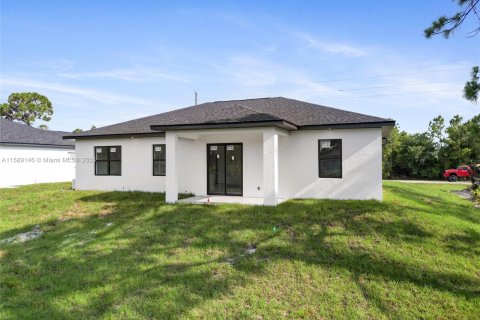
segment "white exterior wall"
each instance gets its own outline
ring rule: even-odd
[[[153,144],[161,144],[165,143],[165,138],[161,137],[143,137],[141,138],[130,138],[98,139],[86,140],[80,139],[76,140],[76,153],[77,161],[76,170],[75,189],[84,190],[133,191],[165,192],[165,176],[153,176]],[[94,146],[122,146],[122,162],[121,164],[122,172],[121,176],[95,176],[94,159]]]
[[[380,128],[364,129],[312,130],[294,131],[278,136],[278,198],[321,198],[344,199],[382,199],[382,137]],[[211,143],[243,143],[243,197],[264,197],[264,172],[264,131],[272,128],[243,129],[198,130],[170,132],[178,136],[177,151],[175,161],[178,178],[178,191],[202,195],[207,195],[207,153],[206,144]],[[122,145],[122,176],[94,176],[94,163],[77,163],[76,178],[76,189],[116,190],[132,190],[165,192],[165,177],[153,176],[152,144],[165,143],[165,138],[159,137],[144,138],[98,139],[76,141],[77,159],[94,157],[94,146]],[[342,139],[343,178],[339,179],[318,178],[318,139]],[[167,161],[166,175],[170,170]],[[167,144],[166,151],[168,156],[170,150]]]
[[[382,199],[382,134],[380,128],[369,128],[367,129],[308,130],[290,132],[289,137],[280,137],[279,150],[279,198],[320,198],[343,199]],[[318,139],[342,139],[342,178],[319,178],[318,149]]]
[[[44,146],[16,145],[0,145],[0,187],[4,187],[40,183],[72,181],[75,175],[75,164],[74,162],[75,150],[66,148]]]

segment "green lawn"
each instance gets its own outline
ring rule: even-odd
[[[316,200],[288,201],[275,208],[234,205],[203,206],[195,205],[165,205],[161,194],[71,191],[68,184],[48,184],[0,190],[0,240],[32,229],[38,224],[45,233],[39,238],[23,243],[0,245],[0,319],[145,319],[194,318],[214,319],[233,318],[271,319],[282,318],[356,318],[467,319],[480,318],[480,210],[448,191],[465,187],[453,184],[437,185],[421,185],[387,182],[384,186],[385,202]],[[252,243],[257,245],[257,252],[246,256],[245,249]]]

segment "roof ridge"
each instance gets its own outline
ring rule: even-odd
[[[177,109],[173,109],[171,110],[142,117],[128,120],[107,125],[93,129],[83,131],[82,133],[86,133],[100,129],[127,123],[150,118],[174,112],[185,110],[190,108],[199,107],[203,105],[208,104],[215,103],[213,102],[205,102],[200,104],[189,106]]]
[[[86,133],[95,131],[95,130],[126,123],[130,122],[149,118],[157,116],[166,114],[171,112],[175,112],[187,109],[196,107],[200,107],[207,104],[219,103],[232,102],[236,102],[254,100],[265,99],[269,99],[282,98],[280,97],[264,97],[262,98],[255,98],[235,100],[221,100],[206,102],[201,103],[196,105],[184,107],[182,108],[169,110],[169,111],[158,113],[147,116],[142,117],[124,121],[111,124],[96,128],[97,129],[92,129],[83,131],[82,133]],[[244,108],[246,107],[239,104],[237,105]],[[275,115],[269,114],[270,115],[276,117]],[[256,110],[249,109],[249,110],[254,111]]]
[[[305,104],[311,105],[317,107],[327,108],[327,109],[339,111],[346,112],[363,116],[365,116],[383,119],[387,119],[389,118],[384,118],[367,114],[361,113],[354,111],[353,111],[342,109],[335,107],[326,106],[310,102],[298,100],[298,99],[287,98],[281,97],[277,97],[282,99],[289,100],[299,102]]]
[[[205,102],[208,103],[217,103],[228,102],[243,101],[256,100],[269,99],[282,98],[280,97],[261,97],[259,98],[254,98],[242,99],[224,100],[220,100],[209,102]]]
[[[277,116],[267,112],[260,112],[249,107],[238,104],[239,105],[235,105],[245,109],[256,113],[257,114],[268,114],[268,115],[278,119],[280,119],[285,120],[281,118],[280,118]]]
[[[36,130],[40,130],[40,132],[48,132],[67,133],[71,133],[67,131],[54,130],[37,128],[37,127],[30,126],[26,124],[3,118],[4,117],[0,117],[0,120],[2,120],[10,124],[11,124],[15,125],[19,127],[27,128],[27,130],[32,130],[30,129]]]

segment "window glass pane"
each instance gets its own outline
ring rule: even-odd
[[[107,147],[109,148],[110,156],[110,160],[121,160],[121,147],[119,146],[116,146],[112,147]]]
[[[342,178],[342,139],[330,139],[328,140],[319,140],[319,178]]]
[[[95,159],[98,160],[108,160],[108,151],[107,147],[95,147]]]
[[[209,147],[207,165],[208,183],[208,187],[207,192],[210,194],[225,194],[225,148],[221,145],[211,145]]]
[[[242,182],[242,145],[226,145],[226,193],[233,195],[241,195],[243,190]]]
[[[337,156],[335,157],[341,156],[342,146],[342,140],[340,139],[332,139],[330,140],[320,140],[320,155],[323,157],[328,157]]]
[[[95,174],[98,175],[108,175],[108,161],[96,161],[95,164]]]
[[[155,160],[154,163],[154,175],[163,176],[166,174],[166,161],[164,160]]]
[[[154,160],[165,160],[166,150],[165,144],[162,144],[158,145],[154,145]]]
[[[341,166],[341,160],[339,159],[321,159],[320,162],[320,169],[321,177],[326,178],[340,178],[342,177]]]
[[[110,175],[121,175],[121,161],[110,161]]]

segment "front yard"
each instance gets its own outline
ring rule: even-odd
[[[449,191],[465,186],[408,184],[388,182],[384,185],[385,201],[288,201],[275,208],[234,205],[205,206],[191,205],[165,205],[160,194],[70,191],[68,184],[49,184],[0,190],[0,240],[37,228],[44,233],[38,238],[22,243],[0,243],[0,319],[97,319],[244,318],[265,319],[288,318],[375,318],[478,319],[480,315],[480,210]],[[256,244],[256,252],[248,255],[246,248]]]

